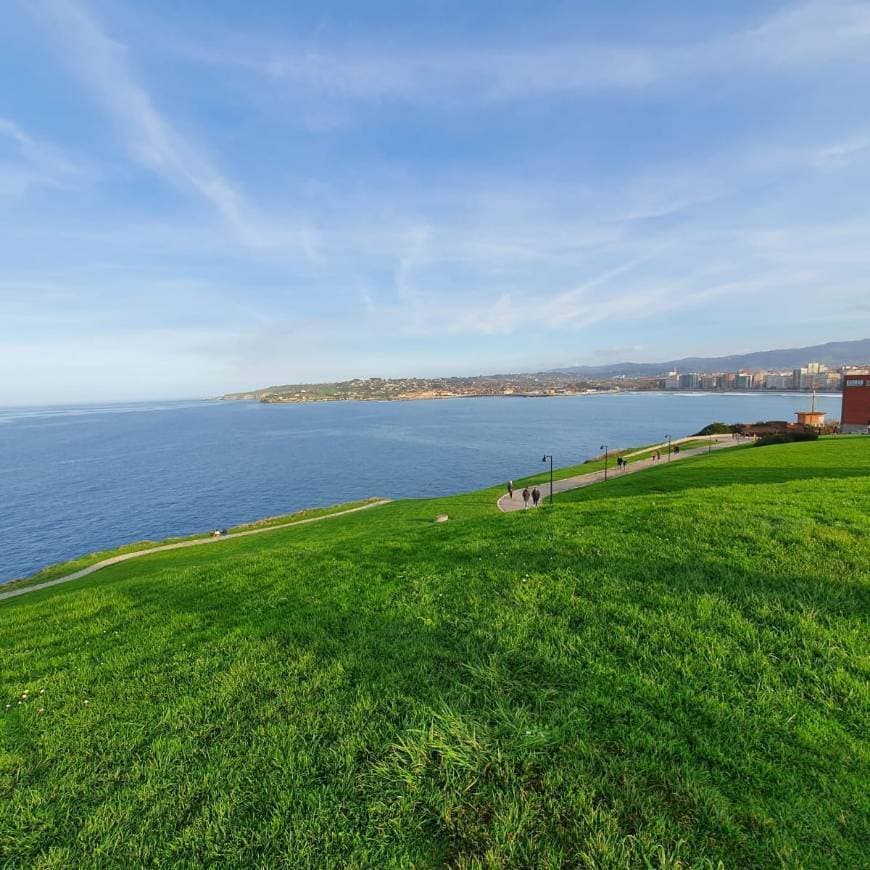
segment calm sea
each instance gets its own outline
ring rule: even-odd
[[[243,402],[168,402],[66,407],[0,409],[0,582],[27,575],[48,564],[131,541],[195,533],[276,514],[373,496],[426,497],[470,490],[542,470],[541,454],[554,453],[556,465],[570,465],[599,453],[602,442],[618,448],[692,433],[713,420],[749,422],[764,419],[793,419],[793,412],[808,403],[807,395],[628,393],[552,398],[492,398],[382,403],[350,402],[282,406]],[[839,396],[821,396],[816,405],[838,418]]]

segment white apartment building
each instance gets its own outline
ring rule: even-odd
[[[794,378],[792,372],[786,373],[768,373],[765,378],[764,388],[772,390],[785,390],[792,389],[794,384]]]

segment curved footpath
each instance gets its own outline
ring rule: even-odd
[[[711,445],[671,454],[671,461],[678,461],[683,458],[746,444],[750,439],[733,440],[729,434],[722,436],[712,436],[716,439]],[[605,473],[603,469],[599,471],[553,481],[553,494],[587,486],[605,480]],[[624,471],[617,468],[615,457],[612,465],[608,467],[607,474],[608,478],[622,477],[655,466],[659,466],[668,462],[667,456],[663,456],[660,460],[646,459],[630,463]],[[497,505],[500,511],[507,513],[525,509],[520,489],[515,489],[512,498],[506,493],[498,498]],[[651,450],[667,449],[668,443],[642,449],[632,454],[624,454],[624,459]],[[541,505],[545,497],[549,495],[549,483],[538,484],[542,494]],[[697,438],[686,438],[680,441],[697,440]],[[679,441],[671,441],[672,446],[676,446]],[[528,508],[534,507],[530,498]]]
[[[109,566],[154,553],[202,545],[274,531],[300,525],[326,520],[375,507],[388,503],[391,499],[382,499],[367,504],[334,513],[261,528],[257,528],[215,537],[200,538],[168,544],[122,554],[102,560],[71,574],[44,582],[0,593],[0,601],[81,578]]]

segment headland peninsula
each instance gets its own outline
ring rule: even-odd
[[[570,375],[548,374],[519,374],[436,378],[360,378],[338,382],[291,384],[238,393],[229,393],[222,396],[223,400],[253,400],[265,403],[299,403],[348,400],[363,401],[393,401],[449,398],[501,396],[534,397],[564,395],[573,395],[611,390],[613,386],[603,383],[596,384]]]

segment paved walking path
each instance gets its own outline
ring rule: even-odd
[[[109,566],[155,553],[207,544],[264,533],[295,526],[326,520],[375,507],[388,503],[391,499],[382,499],[370,503],[338,512],[276,525],[242,531],[216,537],[200,538],[163,545],[117,555],[100,561],[71,574],[44,582],[0,593],[0,601],[81,578]]]
[[[614,456],[607,472],[608,478],[622,477],[655,466],[659,466],[668,462],[667,451],[668,443],[643,449],[631,454],[623,454],[627,457],[652,450],[663,450],[661,460],[648,459],[631,462],[625,470],[619,470]],[[588,486],[604,480],[606,474],[603,470],[553,481],[553,494]],[[715,436],[712,445],[687,450],[671,454],[671,461],[678,461],[683,458],[706,453],[711,449],[714,451],[746,444],[748,439],[733,440],[731,435]],[[523,510],[522,488],[514,490],[512,498],[506,493],[498,498],[497,504],[502,513]],[[540,505],[549,494],[549,482],[538,485],[542,495]],[[530,497],[528,504],[529,510],[534,506]],[[685,438],[680,441],[699,440],[696,438]],[[681,442],[671,441],[672,447]]]

